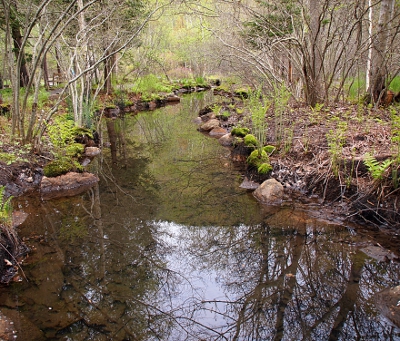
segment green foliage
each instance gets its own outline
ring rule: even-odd
[[[244,138],[244,144],[248,147],[253,147],[255,148],[259,146],[259,142],[256,137],[252,134],[247,134]]]
[[[286,119],[285,115],[288,107],[288,103],[291,96],[291,93],[283,83],[280,87],[276,86],[274,88],[273,104],[274,108],[275,120],[275,136],[279,145],[282,141],[286,144],[285,137],[285,129]]]
[[[30,153],[31,149],[31,144],[21,145],[21,141],[15,140],[7,144],[7,146],[6,151],[2,152],[0,152],[0,161],[8,165],[10,165],[16,162],[28,162],[28,157]],[[2,146],[2,142],[0,142],[0,147]]]
[[[252,130],[255,136],[259,143],[257,148],[262,148],[266,140],[267,124],[266,118],[266,114],[271,104],[266,98],[261,95],[261,89],[259,89],[251,93],[247,102],[247,106],[251,114]]]
[[[366,91],[366,83],[365,76],[363,75],[355,79],[349,78],[347,82],[345,83],[349,83],[348,90],[348,94],[349,100],[355,101],[360,99],[361,98],[359,97],[364,95]]]
[[[52,144],[56,148],[62,148],[73,141],[75,137],[75,122],[66,115],[55,116],[53,123],[47,125],[47,129],[48,135]]]
[[[6,152],[1,152],[0,155],[0,161],[6,163],[4,164],[10,165],[18,160],[15,154]]]
[[[347,131],[347,122],[342,121],[337,124],[336,129],[331,129],[326,135],[328,143],[329,151],[332,161],[332,169],[335,176],[337,177],[339,173],[340,161],[340,156],[342,152],[343,147],[346,140],[346,136],[345,135]]]
[[[229,111],[227,110],[223,111],[223,112],[221,116],[223,120],[227,120],[230,116],[231,115]]]
[[[400,92],[400,76],[396,76],[391,82],[388,88],[392,91],[396,93]]]
[[[218,103],[214,103],[211,108],[212,108],[212,110],[216,115],[220,115],[219,114],[223,106],[222,105]]]
[[[153,74],[150,74],[145,76],[138,78],[132,89],[133,92],[136,93],[142,94],[142,96],[149,96],[152,94],[157,94],[161,92],[167,92],[167,93],[172,91],[172,89],[171,85],[167,85],[162,79]]]
[[[373,179],[378,180],[382,180],[384,172],[390,167],[394,160],[388,159],[382,162],[377,161],[373,156],[368,153],[364,155],[364,163],[367,167],[373,178]]]
[[[11,205],[12,196],[8,197],[10,198],[5,198],[5,187],[1,185],[0,190],[0,223],[5,225],[7,226],[11,226],[12,220],[12,203]]]
[[[394,188],[397,188],[399,184],[398,169],[400,162],[400,115],[398,107],[390,107],[391,121],[391,136],[392,148],[394,155],[394,164],[392,168],[392,176],[393,184]]]
[[[231,131],[231,135],[234,136],[240,137],[244,137],[248,134],[250,130],[248,128],[242,127],[234,127]]]

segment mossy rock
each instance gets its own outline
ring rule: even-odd
[[[65,174],[71,171],[75,170],[75,166],[72,160],[67,158],[63,158],[61,159],[56,159],[50,162],[44,166],[43,171],[45,176],[48,177],[57,177],[57,176]]]
[[[73,143],[71,144],[66,146],[66,154],[67,156],[76,157],[82,155],[84,152],[85,147],[83,144],[79,143]]]
[[[269,164],[269,158],[267,153],[263,150],[262,149],[260,153],[259,150],[254,150],[249,156],[247,159],[247,163],[251,166],[253,166],[257,168],[258,169],[261,165],[265,163]]]
[[[249,129],[248,128],[244,128],[234,127],[231,132],[231,135],[239,137],[244,137],[249,133]]]
[[[269,155],[273,154],[273,153],[276,149],[277,148],[271,145],[266,145],[268,146],[263,147],[263,150]]]
[[[258,168],[257,170],[259,174],[266,174],[271,171],[273,170],[273,168],[271,164],[269,163],[262,163]]]
[[[93,139],[93,132],[89,129],[82,127],[77,127],[77,126],[73,128],[74,134],[76,137],[87,136],[92,139]]]
[[[257,147],[259,145],[259,141],[257,139],[253,134],[247,134],[244,138],[244,144],[248,147]]]

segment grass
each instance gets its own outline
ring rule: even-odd
[[[349,84],[348,89],[348,96],[349,100],[354,101],[358,101],[359,99],[360,98],[364,96],[366,92],[366,83],[365,76],[361,76],[358,78],[349,78],[347,83]],[[396,93],[400,92],[400,76],[396,76],[391,82],[387,88],[395,93]]]
[[[396,93],[400,92],[400,76],[396,76],[392,81],[389,86],[389,90],[390,90]]]
[[[139,93],[145,96],[150,96],[151,94],[165,92],[172,92],[172,86],[166,83],[166,81],[158,77],[153,74],[150,74],[145,76],[138,78],[132,88],[132,92]]]

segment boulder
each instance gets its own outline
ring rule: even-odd
[[[221,145],[227,147],[231,147],[233,144],[234,139],[230,133],[229,133],[220,137],[219,140],[218,140]]]
[[[242,188],[250,190],[254,190],[258,188],[260,185],[260,184],[245,177],[243,181],[239,187]]]
[[[220,126],[220,123],[218,119],[210,119],[210,120],[206,122],[200,126],[200,130],[205,131],[211,131],[211,130]]]
[[[268,204],[280,204],[282,201],[284,193],[284,189],[281,183],[274,179],[269,179],[265,181],[253,192],[253,194],[256,198],[257,199],[263,203]]]
[[[217,137],[222,137],[222,136],[227,134],[227,130],[225,128],[219,127],[215,127],[217,128],[213,128],[209,133],[210,136]]]
[[[83,173],[69,172],[69,173],[53,178],[43,177],[40,187],[40,192],[43,200],[47,200],[57,198],[74,196],[82,193],[86,191],[95,185],[99,180],[99,178],[93,174],[89,173]]]
[[[166,98],[166,102],[170,103],[173,102],[180,102],[181,98],[180,100],[180,97],[174,94],[170,95],[169,94]]]
[[[86,147],[85,150],[85,155],[89,157],[94,157],[100,154],[100,149],[96,147]]]

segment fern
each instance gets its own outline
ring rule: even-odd
[[[11,225],[12,217],[12,203],[11,205],[12,196],[6,199],[5,196],[5,187],[1,185],[0,190],[0,223],[2,223],[6,225]]]
[[[368,153],[364,155],[364,163],[367,167],[369,172],[370,172],[373,179],[378,180],[382,180],[384,172],[389,168],[394,161],[394,160],[389,159],[385,160],[382,162],[377,161],[373,156]]]

